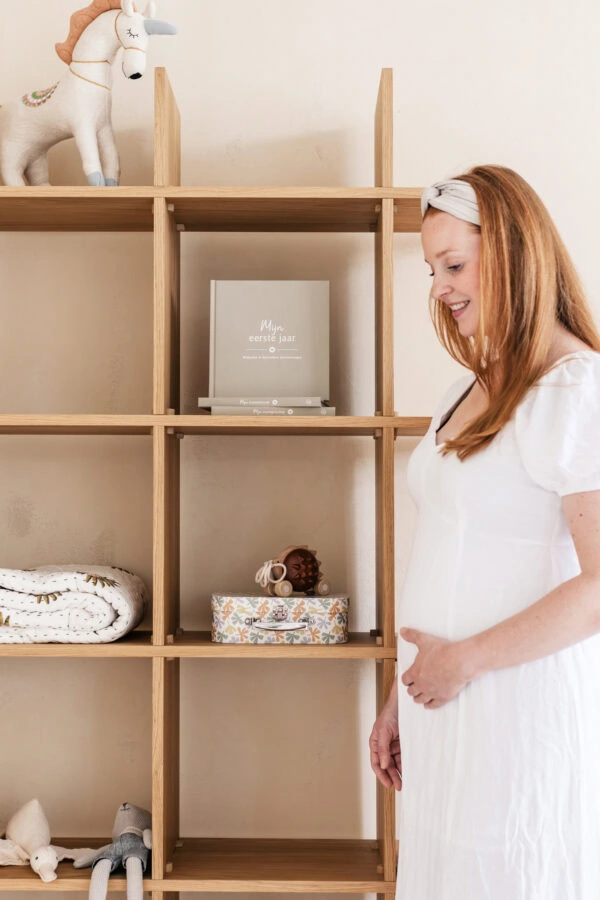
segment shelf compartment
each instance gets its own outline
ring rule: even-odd
[[[111,643],[91,644],[84,643],[80,644],[39,643],[23,644],[0,644],[0,658],[48,657],[57,658],[121,658],[125,659],[144,658],[151,658],[157,654],[157,648],[152,646],[152,634],[148,631],[133,631],[125,637]]]
[[[348,642],[343,644],[321,645],[299,644],[294,645],[280,644],[227,644],[212,642],[209,631],[187,631],[174,636],[173,642],[164,647],[154,649],[165,655],[184,658],[247,658],[266,659],[283,658],[287,660],[296,659],[396,659],[396,647],[385,647],[377,643],[377,639],[368,633],[350,633]]]
[[[18,188],[0,187],[0,231],[124,231],[149,232],[153,230],[153,202],[156,190],[151,187],[112,187],[108,188],[76,187],[33,187]]]
[[[383,880],[377,841],[363,840],[202,839],[183,839],[183,846],[175,851],[172,871],[164,880],[165,890],[189,892],[258,892],[371,893],[393,892],[394,884]]]
[[[190,231],[319,232],[375,232],[379,216],[382,193],[381,189],[365,188],[260,188],[217,187],[169,189],[165,199],[172,207],[177,224]]]

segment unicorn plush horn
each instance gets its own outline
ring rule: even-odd
[[[89,6],[72,14],[68,38],[56,46],[57,53],[69,68],[65,76],[49,88],[33,92],[0,107],[0,170],[4,184],[12,186],[48,184],[47,152],[55,143],[73,136],[76,142],[88,182],[91,186],[118,185],[120,176],[120,163],[111,123],[112,64],[122,48],[122,71],[126,78],[139,79],[145,72],[149,36],[153,34],[176,34],[175,27],[138,12],[132,0],[92,0]],[[146,12],[155,15],[155,4],[151,1]]]
[[[146,31],[148,35],[157,34],[164,34],[173,35],[177,33],[176,27],[168,23],[158,20],[149,18],[145,20],[144,25]]]
[[[152,0],[148,4],[144,13],[145,19],[144,26],[148,35],[157,34],[164,34],[173,35],[177,33],[177,29],[168,23],[155,19],[156,11],[156,3]]]

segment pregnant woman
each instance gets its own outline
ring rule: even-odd
[[[397,900],[597,900],[600,896],[600,340],[574,266],[543,203],[528,183],[512,170],[499,166],[477,166],[455,179],[439,182],[422,192],[422,245],[432,276],[433,322],[442,346],[469,371],[451,385],[436,407],[428,432],[411,455],[407,472],[408,485],[418,510],[416,529],[399,605],[398,674],[388,701],[377,719],[370,738],[371,764],[381,783],[400,791]]]

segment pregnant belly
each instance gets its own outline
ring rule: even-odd
[[[488,535],[475,533],[463,527],[453,527],[439,517],[427,521],[427,528],[418,527],[398,606],[398,628],[407,626],[453,640],[462,639],[490,627],[530,606],[559,584],[575,576],[580,570],[572,542],[553,545],[531,541],[492,538]]]

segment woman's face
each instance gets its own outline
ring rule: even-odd
[[[425,260],[431,268],[432,282],[431,294],[437,302],[441,302],[449,306],[462,336],[469,337],[476,335],[480,309],[480,252],[481,234],[468,223],[441,210],[426,217],[422,224],[421,237]]]

